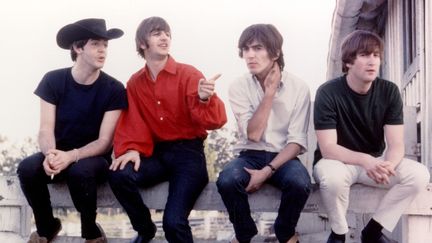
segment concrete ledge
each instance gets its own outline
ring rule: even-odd
[[[351,187],[349,211],[355,213],[373,213],[384,196],[387,191],[386,189],[373,188],[357,184]],[[277,189],[270,185],[266,185],[256,193],[250,194],[249,199],[251,210],[262,212],[276,212],[279,207],[281,192]],[[206,187],[194,206],[194,210],[212,210],[225,211],[226,209],[218,192],[214,182],[210,182]],[[147,206],[153,209],[164,209],[168,193],[168,183],[165,182],[148,189],[141,190],[141,194]],[[432,215],[432,184],[430,184],[418,197],[407,211],[408,214],[417,215]],[[51,198],[53,207],[73,207],[67,186],[63,184],[50,185]],[[98,190],[98,207],[116,208],[121,206],[115,198],[108,184],[103,184]],[[303,212],[307,212],[326,213],[322,204],[318,189],[318,185],[313,185],[313,191],[309,197]]]
[[[387,191],[386,189],[373,188],[356,184],[351,188],[349,211],[356,213],[372,213],[376,208]],[[28,206],[19,186],[19,181],[17,177],[0,177],[0,207],[16,208]],[[249,200],[252,210],[263,212],[275,212],[278,210],[281,193],[279,190],[269,185],[265,185],[262,189],[257,192],[250,195]],[[210,182],[206,187],[193,208],[196,210],[213,210],[224,211],[226,210],[221,199],[214,182]],[[141,190],[141,194],[147,206],[153,209],[164,209],[168,193],[168,183],[166,182],[150,188]],[[427,188],[420,194],[407,210],[406,214],[417,215],[432,215],[432,184],[429,184]],[[66,184],[55,184],[49,186],[51,197],[53,207],[64,208],[74,207]],[[114,196],[108,184],[102,184],[98,190],[98,207],[113,208],[120,208],[120,205]],[[325,213],[318,190],[318,186],[314,185],[313,190],[302,212],[314,212]]]

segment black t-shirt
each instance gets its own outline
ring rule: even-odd
[[[92,85],[83,85],[76,82],[73,78],[71,72],[71,68],[66,68],[48,72],[43,78],[36,89],[34,93],[44,100],[56,106],[55,129],[56,148],[63,150],[69,150],[75,148],[81,147],[97,139],[102,121],[105,112],[120,109],[125,109],[127,106],[127,101],[126,92],[123,84],[112,77],[101,71],[97,80]]]
[[[359,94],[353,91],[347,84],[346,76],[343,76],[325,83],[317,90],[314,106],[314,124],[316,130],[336,129],[337,135],[337,143],[342,146],[354,151],[366,153],[376,157],[381,156],[385,148],[384,135],[384,124],[394,125],[403,124],[403,105],[400,93],[398,88],[394,83],[378,78],[374,80],[369,91],[365,94]],[[318,148],[316,149],[314,163],[323,157]]]

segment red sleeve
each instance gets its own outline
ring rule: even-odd
[[[220,128],[227,122],[227,118],[224,103],[220,100],[216,94],[211,97],[208,102],[200,102],[198,94],[198,82],[203,76],[198,70],[195,75],[191,75],[190,79],[188,83],[187,97],[188,101],[187,102],[192,116],[192,120],[201,125],[204,129],[208,130],[212,130]]]
[[[113,140],[115,157],[117,158],[125,153],[129,150],[136,150],[141,154],[147,157],[152,155],[154,145],[152,137],[150,130],[144,120],[141,112],[139,108],[139,97],[138,97],[132,82],[130,82],[131,85],[127,87],[128,108],[122,112],[117,124]]]

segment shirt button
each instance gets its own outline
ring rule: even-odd
[[[163,117],[160,117],[160,120],[163,121]]]
[[[160,105],[162,103],[159,101],[157,101],[157,104]]]

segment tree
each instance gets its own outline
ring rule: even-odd
[[[16,172],[19,162],[26,157],[34,153],[38,150],[38,146],[36,140],[30,137],[27,138],[22,142],[18,144],[16,143],[12,143],[4,136],[0,135],[0,176],[9,175],[16,175]]]
[[[209,175],[210,181],[215,181],[219,173],[222,169],[224,164],[225,164],[232,160],[235,156],[233,152],[232,146],[236,143],[237,139],[237,132],[233,130],[223,127],[223,128],[216,130],[210,132],[206,141],[205,151],[207,162],[207,167]]]
[[[237,132],[225,127],[220,129],[211,131],[209,134],[205,144],[205,152],[207,160],[207,167],[209,174],[210,180],[215,181],[224,164],[234,159],[234,154],[232,151],[232,146],[236,143],[237,137]],[[0,136],[0,175],[16,175],[16,168],[21,160],[38,151],[38,145],[36,139],[30,137],[25,139],[20,143],[12,143],[4,136]]]

